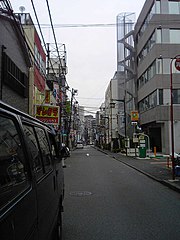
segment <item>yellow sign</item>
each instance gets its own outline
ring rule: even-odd
[[[36,118],[37,118],[43,122],[50,124],[59,124],[59,108],[58,106],[44,105],[36,105]]]
[[[131,111],[131,121],[134,122],[138,121],[139,120],[139,116],[138,111]]]
[[[45,102],[46,104],[50,104],[50,90],[45,90]]]

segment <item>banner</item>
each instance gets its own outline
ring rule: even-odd
[[[45,90],[45,102],[46,104],[50,104],[50,90]]]

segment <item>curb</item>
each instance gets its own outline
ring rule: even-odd
[[[176,192],[180,193],[180,187],[177,186],[172,183],[171,183],[167,180],[162,180],[138,168],[124,161],[119,159],[115,156],[112,155],[107,152],[104,151],[104,150],[96,148],[96,150],[97,150],[105,154],[110,156],[116,160],[122,163],[131,168],[132,168],[137,171],[145,175],[151,179],[156,181],[171,189],[172,190],[176,191]]]

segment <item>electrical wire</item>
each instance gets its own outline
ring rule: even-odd
[[[32,7],[34,12],[35,16],[38,26],[41,36],[41,38],[43,42],[44,46],[46,50],[46,53],[48,53],[48,51],[45,41],[41,28],[37,14],[33,0],[31,0]],[[55,71],[51,61],[50,62],[51,68],[55,77],[56,77]]]
[[[115,27],[116,25],[115,23],[111,24],[110,23],[108,24],[99,23],[97,24],[54,24],[54,28],[80,28],[95,27]],[[41,27],[44,28],[49,28],[52,27],[48,24],[41,24]]]
[[[60,24],[56,23],[58,24],[54,24],[54,28],[82,28],[97,27],[101,28],[106,27],[111,27],[124,26],[124,23],[106,23],[84,24]],[[147,24],[150,25],[158,25],[158,24],[162,26],[163,22],[164,23],[167,25],[173,24],[175,23],[179,23],[179,20],[177,19],[169,19],[171,20],[158,21],[160,20],[156,21],[157,20],[151,21]],[[49,24],[43,23],[41,25],[42,28],[51,28],[51,26]],[[134,26],[139,26],[143,24],[143,22],[139,21],[137,22],[131,23],[132,24],[136,25]],[[130,23],[126,23],[129,24],[131,24]]]
[[[26,46],[26,47],[28,50],[31,57],[31,62],[33,59],[33,63],[35,63],[35,65],[41,70],[41,74],[46,80],[47,78],[43,70],[40,65],[36,59],[34,54],[30,47],[28,42],[26,42],[30,40],[29,39],[25,37],[25,32],[23,31],[23,27],[20,31],[20,24],[18,23],[16,18],[13,12],[12,7],[9,1],[8,0],[4,0],[6,1],[3,1],[4,5],[8,12],[8,15],[13,18],[13,22],[16,24],[12,26],[16,27],[15,28],[15,31],[19,31],[18,32],[22,38]],[[42,37],[42,38],[45,43],[43,36],[42,34]],[[42,105],[45,100],[46,99],[44,99],[42,103]],[[36,16],[38,15],[35,12]],[[30,43],[31,47],[33,46]],[[52,68],[54,71],[53,67],[52,65]],[[38,23],[38,18],[37,21]],[[42,33],[42,31],[40,32]]]
[[[46,0],[48,10],[51,26],[52,30],[55,43],[56,49],[58,56],[60,67],[63,75],[64,77],[63,65],[62,67],[61,59],[59,53],[58,46],[55,33],[54,26],[53,25],[51,13],[48,0]],[[64,78],[67,85],[68,87],[68,84],[65,77]]]

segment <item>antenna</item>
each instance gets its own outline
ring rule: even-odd
[[[24,6],[20,6],[19,9],[22,14],[23,14],[24,10],[25,12],[25,7]]]

